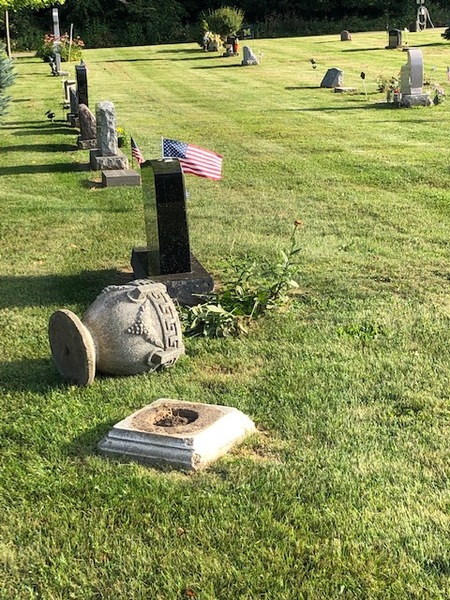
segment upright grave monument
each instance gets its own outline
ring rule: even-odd
[[[166,285],[169,295],[184,304],[195,304],[199,302],[197,295],[211,293],[214,281],[190,251],[190,247],[186,206],[186,194],[182,169],[178,160],[162,159],[160,160],[148,160],[141,164],[141,169],[147,246],[134,248],[132,252],[131,263],[136,278],[146,277]]]
[[[398,29],[392,29],[389,31],[388,38],[388,46],[384,47],[387,49],[394,49],[401,48],[402,46],[402,31]]]
[[[77,91],[78,103],[86,105],[87,107],[89,106],[88,97],[88,89],[87,68],[83,61],[80,64],[75,66]]]
[[[243,59],[241,63],[243,66],[258,65],[259,63],[257,58],[254,54],[250,47],[244,45],[243,50]]]
[[[401,94],[400,105],[405,107],[418,106],[426,106],[431,104],[431,100],[429,94],[424,94],[422,89],[423,83],[423,55],[420,49],[414,48],[408,50],[408,59],[407,64],[402,66],[400,75],[401,85],[400,92]]]
[[[60,38],[59,17],[59,13],[57,8],[52,8],[53,31],[54,37],[53,47],[53,51],[55,58],[55,63],[56,73],[59,75],[61,72],[61,66],[60,43]]]
[[[331,68],[327,70],[327,71],[321,82],[320,87],[323,88],[331,88],[342,87],[343,83],[343,71],[337,68]]]
[[[97,149],[96,124],[96,118],[85,104],[80,104],[78,109],[80,132],[80,136],[78,137],[77,144],[79,149]]]
[[[93,170],[120,170],[128,168],[128,159],[118,147],[116,124],[115,108],[113,103],[109,101],[103,101],[96,104],[96,127],[97,149],[90,150],[90,165]]]

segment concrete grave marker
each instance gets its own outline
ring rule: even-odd
[[[124,153],[118,148],[118,144],[116,126],[115,108],[113,103],[109,101],[103,101],[96,104],[96,124],[97,150],[90,150],[90,160],[91,168],[95,170],[119,170],[128,168],[128,160]]]
[[[80,135],[77,141],[78,149],[93,149],[97,148],[96,127],[96,118],[85,104],[80,104],[78,110],[80,131]]]
[[[186,196],[183,173],[179,161],[170,159],[148,160],[141,164],[141,170],[147,243],[146,248],[133,248],[131,262],[136,278],[149,277],[154,281],[159,281],[165,284],[170,296],[185,304],[194,304],[200,302],[195,294],[207,294],[213,290],[213,279],[190,252],[189,236],[186,206]]]
[[[331,68],[327,70],[327,71],[321,82],[320,87],[323,88],[328,88],[343,87],[343,71],[339,69],[335,68]]]
[[[414,48],[408,50],[408,60],[407,64],[402,66],[400,75],[401,85],[400,89],[401,97],[400,104],[405,107],[416,106],[425,106],[432,103],[428,94],[424,94],[422,90],[423,82],[423,55],[420,49]]]
[[[254,54],[250,47],[244,45],[243,50],[243,59],[241,63],[244,66],[254,65],[258,65],[259,63],[257,58]]]
[[[352,37],[349,31],[345,30],[342,30],[340,34],[340,40],[343,41],[351,41],[352,39]]]

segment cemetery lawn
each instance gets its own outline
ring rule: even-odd
[[[1,128],[0,199],[0,365],[1,443],[0,598],[7,600],[174,599],[442,599],[450,597],[450,201],[449,134],[450,102],[430,108],[400,109],[384,104],[385,94],[377,92],[377,77],[397,75],[408,56],[399,50],[385,50],[387,32],[353,34],[353,42],[342,43],[337,36],[252,41],[250,45],[263,64],[243,69],[237,59],[204,53],[194,44],[86,51],[90,105],[107,98],[116,105],[118,122],[136,141],[147,159],[160,156],[161,135],[196,144],[224,154],[224,178],[220,183],[187,176],[191,250],[219,282],[224,279],[227,258],[244,265],[278,260],[280,250],[288,248],[294,220],[301,219],[297,292],[288,307],[263,317],[245,337],[221,339],[186,338],[186,354],[170,371],[135,377],[98,377],[88,389],[64,383],[52,363],[47,338],[48,319],[55,310],[66,307],[80,316],[104,286],[129,280],[131,248],[146,244],[140,188],[99,188],[99,174],[86,170],[88,152],[76,150],[76,133],[63,119],[61,82],[42,61],[20,55],[10,112]],[[106,459],[96,454],[96,445],[114,423],[141,407],[161,397],[235,406],[253,419],[260,431],[205,471],[189,475]],[[405,36],[409,45],[423,49],[426,77],[450,93],[446,72],[449,48],[439,29]],[[329,66],[344,70],[344,85],[358,87],[357,94],[339,94],[317,87]],[[53,125],[45,116],[46,110],[56,111]],[[365,90],[359,73],[366,72]]]

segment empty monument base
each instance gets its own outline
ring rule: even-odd
[[[164,284],[170,297],[175,300],[184,305],[191,305],[199,304],[202,300],[199,296],[208,294],[213,291],[214,283],[211,276],[198,261],[193,254],[190,255],[192,272],[158,275],[149,273],[149,253],[147,248],[140,248],[138,247],[133,249],[131,259],[131,265],[133,269],[134,277],[137,279],[147,278],[153,281]]]
[[[404,107],[423,106],[430,106],[432,103],[430,96],[427,94],[417,94],[411,95],[401,94],[400,106]]]
[[[131,169],[120,169],[118,170],[111,170],[102,172],[102,183],[103,187],[135,186],[139,186],[141,183],[140,175],[135,170]]]
[[[115,425],[99,443],[98,448],[101,453],[111,456],[128,458],[152,465],[175,468],[187,471],[200,470],[224,454],[234,445],[256,430],[254,423],[243,413],[235,408],[224,406],[180,401],[162,398],[137,411]]]
[[[95,149],[90,151],[90,165],[92,170],[113,170],[128,169],[128,160],[125,154],[121,150],[117,150],[117,154],[112,156],[100,156],[100,150]]]
[[[353,93],[357,92],[357,88],[353,87],[335,87],[334,90],[335,93]]]

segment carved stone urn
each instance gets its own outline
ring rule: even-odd
[[[97,371],[112,375],[132,375],[164,368],[173,365],[180,355],[184,353],[180,321],[176,309],[163,284],[144,279],[133,281],[126,285],[105,287],[80,320],[71,310],[57,310],[51,317],[49,323],[49,338],[52,355],[59,373],[65,378],[82,386],[92,383]]]

